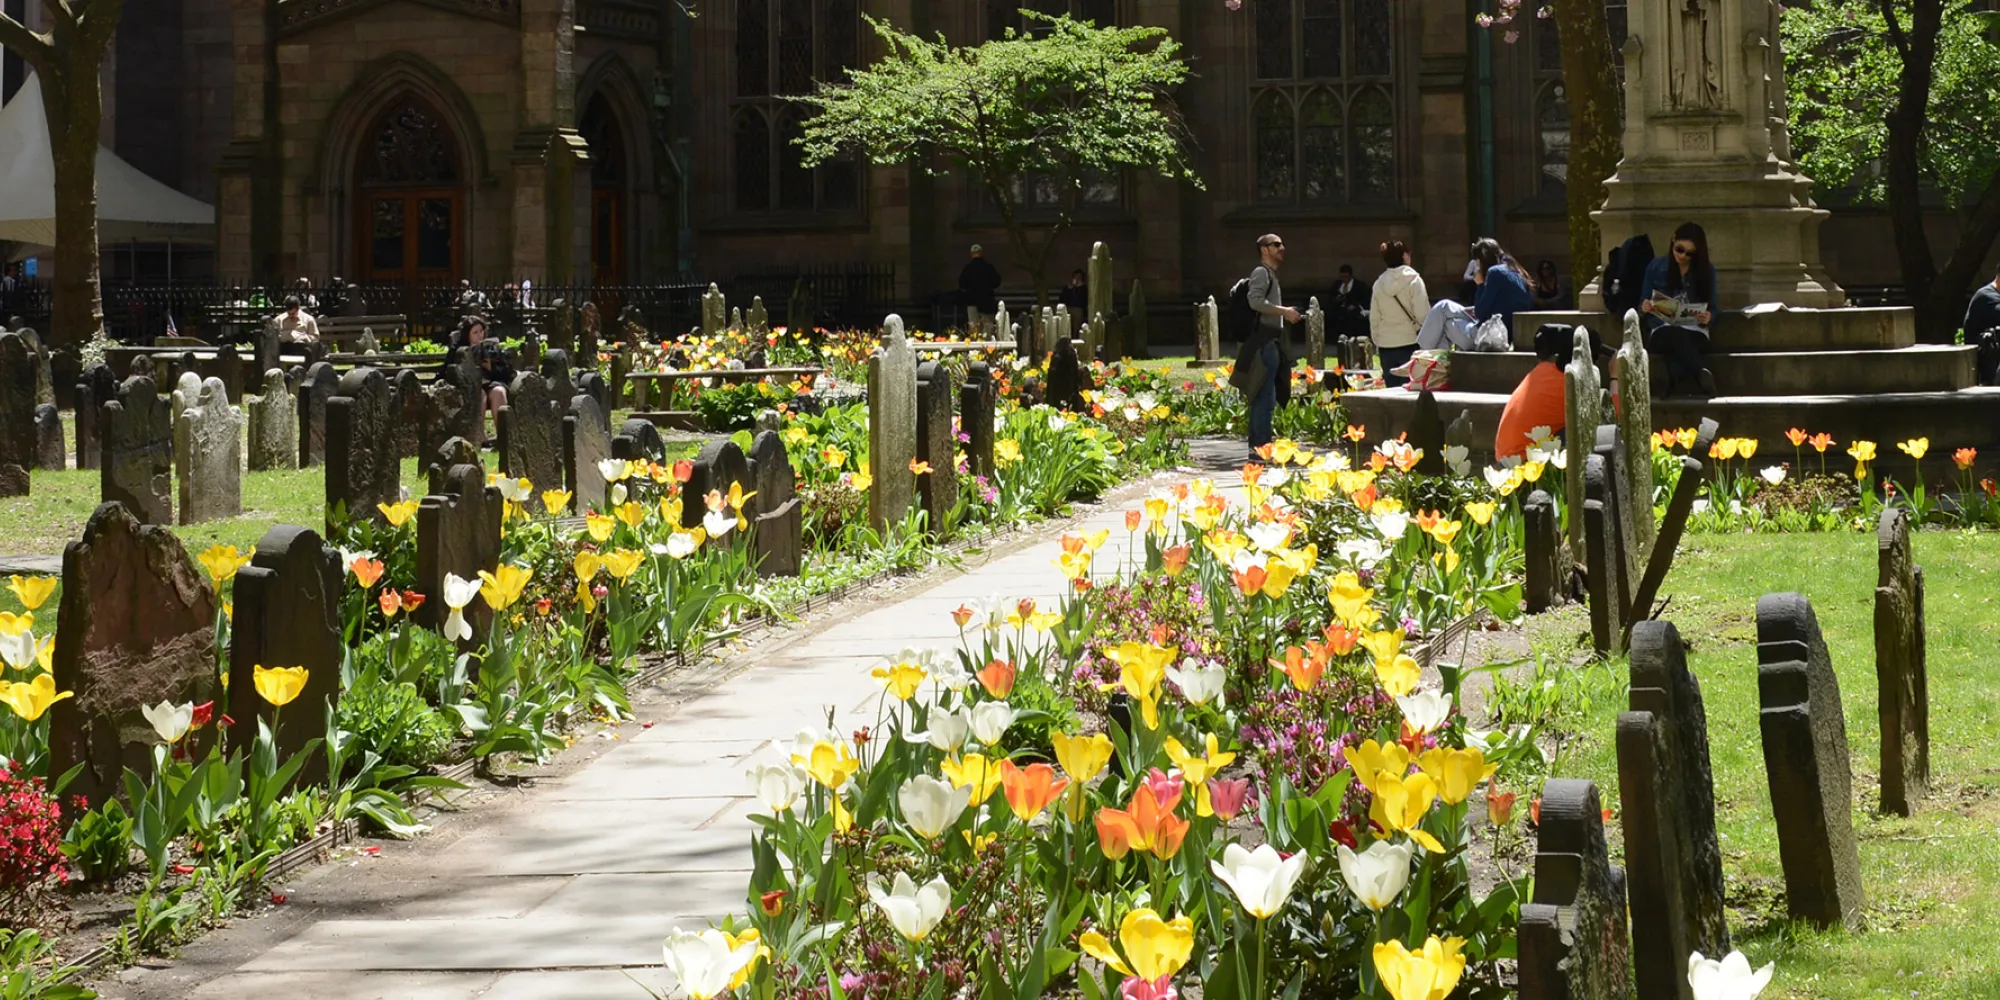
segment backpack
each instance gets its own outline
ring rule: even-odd
[[[1260,317],[1248,302],[1250,279],[1246,277],[1238,281],[1232,288],[1220,319],[1222,330],[1233,342],[1244,343],[1255,329]]]
[[[1616,320],[1628,311],[1638,309],[1641,303],[1641,293],[1647,268],[1655,256],[1649,238],[1645,233],[1630,238],[1609,253],[1601,286],[1601,294],[1608,313]]]

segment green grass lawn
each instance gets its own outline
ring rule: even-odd
[[[1915,553],[1926,572],[1933,791],[1913,819],[1878,818],[1879,733],[1872,633],[1875,538],[1870,534],[1703,535],[1690,538],[1666,590],[1675,600],[1666,615],[1693,644],[1689,665],[1703,685],[1711,738],[1720,842],[1724,856],[1734,941],[1756,964],[1779,963],[1767,998],[2000,998],[2000,839],[2000,663],[2000,536],[1926,532],[1915,538]],[[1854,817],[1867,898],[1866,929],[1860,933],[1822,932],[1787,921],[1782,900],[1783,879],[1759,732],[1754,605],[1760,594],[1797,589],[1812,600],[1840,680],[1854,776]],[[1562,774],[1597,780],[1608,804],[1616,802],[1615,715],[1624,707],[1622,687],[1615,695],[1600,694],[1589,709],[1581,752],[1561,767]]]

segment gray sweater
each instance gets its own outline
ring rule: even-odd
[[[1259,314],[1259,324],[1272,333],[1282,335],[1286,321],[1280,311],[1283,307],[1281,285],[1274,272],[1260,264],[1249,278],[1248,301],[1251,308]]]

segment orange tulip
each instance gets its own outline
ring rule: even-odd
[[[1411,519],[1414,524],[1426,533],[1433,532],[1443,519],[1442,513],[1438,511],[1419,511]]]
[[[693,461],[684,459],[674,463],[672,467],[672,476],[678,483],[686,483],[691,479],[693,471]]]
[[[976,612],[969,604],[962,603],[959,607],[953,610],[950,614],[956,625],[961,629],[965,628],[971,619],[975,616]]]
[[[402,607],[402,601],[399,592],[392,588],[385,588],[378,597],[378,603],[385,618],[393,618]]]
[[[1976,460],[1976,449],[1970,448],[1960,448],[1953,453],[1953,460],[1959,470],[1969,470]]]
[[[1308,656],[1306,650],[1296,646],[1288,647],[1284,661],[1273,659],[1269,661],[1273,667],[1285,673],[1295,688],[1301,692],[1311,690],[1320,678],[1327,661],[1323,655]]]
[[[1505,826],[1510,822],[1518,792],[1502,792],[1496,788],[1490,787],[1486,796],[1489,821],[1496,826]]]
[[[1810,437],[1806,431],[1800,428],[1791,428],[1786,431],[1786,436],[1789,442],[1793,444],[1795,448],[1801,447]]]
[[[1241,571],[1233,571],[1234,581],[1244,596],[1248,597],[1256,595],[1264,588],[1268,576],[1264,567],[1252,565]]]
[[[1130,532],[1136,532],[1141,523],[1143,516],[1143,512],[1139,510],[1131,510],[1126,512],[1124,517],[1126,529]]]
[[[1355,424],[1350,426],[1345,430],[1345,435],[1350,441],[1358,443],[1362,441],[1366,435],[1366,430],[1365,425]]]
[[[1162,554],[1163,568],[1169,577],[1176,577],[1186,568],[1191,552],[1191,546],[1187,544],[1182,544],[1165,549]]]
[[[1835,443],[1835,439],[1829,434],[1821,432],[1810,438],[1808,443],[1823,455],[1827,448]]]
[[[1191,823],[1175,816],[1170,807],[1162,807],[1150,785],[1142,784],[1135,790],[1129,810],[1101,808],[1095,819],[1102,849],[1108,858],[1116,860],[1133,850],[1149,853],[1162,860],[1172,859],[1178,851]]]
[[[1351,630],[1338,623],[1334,623],[1327,626],[1323,633],[1326,638],[1325,650],[1332,656],[1345,656],[1352,652],[1358,645],[1361,635],[1359,631]]]
[[[373,587],[383,574],[385,570],[384,563],[379,560],[362,557],[354,560],[349,567],[364,590]]]
[[[995,659],[978,672],[977,676],[985,690],[994,698],[1005,699],[1011,692],[1015,684],[1017,674],[1016,667],[1010,661]]]
[[[1245,463],[1241,469],[1241,475],[1245,485],[1257,485],[1264,470],[1264,466],[1253,463]]]
[[[1057,778],[1054,769],[1047,763],[1035,763],[1024,769],[1017,766],[1010,761],[1003,761],[1000,766],[1003,792],[1010,808],[1019,819],[1025,822],[1033,819],[1058,797],[1070,783],[1069,778]]]
[[[403,609],[407,612],[413,613],[421,607],[426,600],[426,595],[412,590],[404,590],[401,601]]]

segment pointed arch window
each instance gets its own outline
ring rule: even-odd
[[[1255,200],[1268,204],[1333,205],[1389,201],[1396,197],[1395,37],[1391,0],[1257,0],[1253,21],[1255,77],[1250,100]]]
[[[462,196],[456,139],[435,108],[414,94],[405,94],[377,117],[356,152],[353,242],[358,271],[370,279],[397,280],[434,279],[456,273],[461,259]]]
[[[732,140],[734,209],[739,212],[804,212],[855,209],[860,202],[859,164],[846,159],[811,170],[803,166],[803,151],[796,145],[809,109],[795,99],[812,93],[818,82],[840,80],[860,59],[860,10],[858,0],[736,0],[736,96],[733,102]]]

